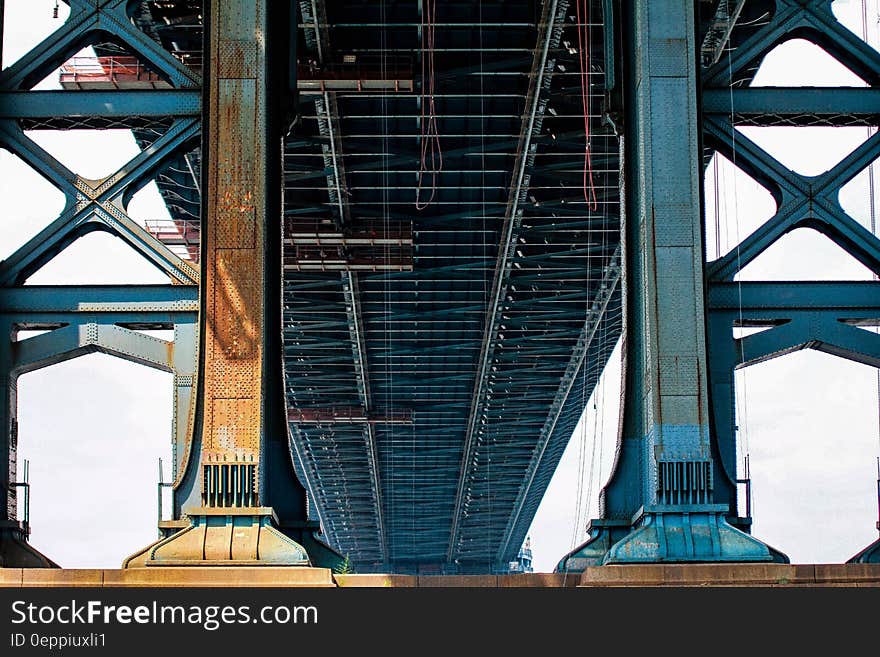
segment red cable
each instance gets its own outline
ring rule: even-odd
[[[591,212],[597,210],[598,206],[591,156],[591,143],[590,124],[591,102],[589,91],[589,75],[591,51],[590,26],[590,10],[588,4],[589,0],[577,0],[576,7],[578,31],[579,61],[581,72],[581,91],[585,133],[585,150],[583,180],[583,186],[584,198]]]
[[[421,153],[417,187],[416,210],[423,210],[433,201],[437,188],[437,180],[443,166],[443,159],[435,103],[435,66],[434,62],[436,7],[436,0],[426,0],[425,11],[422,20],[422,73],[421,140]],[[431,192],[426,202],[422,203],[421,198],[423,186],[423,178],[426,173],[431,175]]]

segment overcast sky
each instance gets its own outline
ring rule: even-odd
[[[33,544],[65,567],[118,567],[124,557],[155,539],[157,462],[162,457],[170,475],[171,375],[95,354],[23,376],[19,382],[20,459],[31,459]],[[796,562],[842,562],[876,538],[875,459],[880,451],[876,369],[806,350],[738,372],[738,424],[752,461],[754,534],[788,554]],[[584,519],[597,515],[597,492],[609,475],[616,441],[620,376],[617,352],[564,456],[531,528],[536,570],[550,570],[566,551],[583,540]],[[32,277],[28,284],[164,283],[165,277],[116,238],[95,233],[79,241]],[[820,235],[809,230],[792,232],[743,271],[741,280],[870,279],[870,272]],[[60,214],[63,194],[7,152],[0,150],[0,196],[5,202],[0,238],[0,257],[5,257]],[[742,131],[790,167],[808,175],[829,169],[869,135],[865,128],[750,128]],[[92,179],[110,175],[138,152],[134,141],[127,131],[41,132],[30,136],[76,173]],[[765,60],[755,85],[865,86],[817,47],[798,41],[781,46]],[[720,235],[723,254],[774,213],[769,194],[726,161],[719,166]],[[58,26],[68,10],[62,3],[60,20],[51,19],[54,0],[7,0],[2,64],[9,65]],[[867,176],[865,172],[840,195],[845,208],[856,219],[868,225]],[[169,217],[152,184],[134,199],[129,211],[137,221]],[[861,0],[838,0],[834,9],[847,25],[861,34]],[[878,0],[868,0],[869,42],[877,44]],[[706,234],[714,257],[715,219],[710,215]],[[715,186],[711,168],[706,192],[712,206]],[[55,74],[39,88],[59,88]]]

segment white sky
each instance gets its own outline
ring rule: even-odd
[[[155,539],[157,459],[164,458],[166,477],[170,474],[171,375],[95,354],[23,376],[19,382],[20,459],[31,459],[33,544],[65,567],[118,567],[124,557]],[[740,441],[747,442],[752,464],[754,535],[789,554],[794,562],[840,562],[876,539],[875,460],[879,450],[877,370],[807,350],[737,372]],[[617,353],[566,452],[530,529],[536,571],[550,570],[564,553],[583,540],[583,520],[597,514],[597,493],[609,474],[616,441],[620,376]],[[80,240],[30,279],[29,284],[162,283],[165,277],[117,239],[99,233]],[[0,231],[0,257],[6,257],[58,215],[64,202],[61,193],[7,152],[0,150],[0,194],[6,211]],[[740,279],[870,279],[867,270],[817,233],[798,230],[782,239],[744,271]],[[742,132],[794,169],[809,175],[827,170],[868,136],[865,129],[749,128]],[[42,133],[30,136],[76,173],[93,179],[107,176],[138,152],[132,136],[125,131]],[[861,81],[812,45],[792,41],[768,56],[755,83],[764,85],[865,86]],[[719,172],[721,244],[724,253],[774,212],[768,192],[725,162]],[[59,25],[68,10],[62,3],[60,20],[50,18],[55,0],[7,0],[2,63],[7,66]],[[867,174],[863,174],[840,195],[846,211],[867,226]],[[133,200],[129,212],[138,221],[168,217],[152,184]],[[848,27],[861,32],[861,0],[837,0],[835,10]],[[878,44],[878,0],[867,0],[871,44]],[[714,256],[714,218],[706,228],[710,254]],[[54,74],[39,88],[59,88]],[[707,198],[713,199],[714,180],[707,182]],[[581,520],[575,523],[580,493]]]

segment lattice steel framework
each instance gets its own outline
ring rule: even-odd
[[[592,91],[597,111],[591,118],[598,208],[588,211],[583,192],[584,136],[573,4],[566,2],[469,2],[437,2],[435,103],[444,159],[432,201],[424,211],[415,208],[422,136],[420,125],[423,80],[414,74],[416,93],[341,93],[302,98],[302,126],[288,143],[287,219],[294,224],[317,219],[344,233],[368,223],[384,234],[401,230],[413,234],[411,259],[391,245],[374,247],[377,262],[401,263],[403,271],[302,271],[289,262],[284,303],[289,405],[297,417],[319,415],[334,407],[357,407],[387,420],[356,423],[294,421],[295,446],[324,526],[341,551],[357,555],[360,567],[425,572],[499,570],[515,557],[550,478],[620,331],[618,240],[617,140],[597,112],[604,88],[600,4],[594,3]],[[422,70],[423,2],[302,2],[306,54],[321,67],[349,56],[383,71]]]
[[[707,265],[709,341],[712,371],[713,413],[721,463],[719,500],[735,505],[736,455],[733,370],[809,347],[874,367],[880,367],[880,337],[874,330],[880,323],[880,285],[876,282],[735,282],[733,277],[786,233],[804,227],[819,231],[871,271],[880,276],[880,239],[840,206],[840,190],[880,156],[880,135],[876,132],[831,169],[815,177],[794,173],[735,128],[744,125],[819,126],[880,126],[880,105],[877,94],[880,83],[880,53],[836,20],[829,1],[798,2],[778,0],[750,7],[750,18],[764,17],[753,25],[734,30],[732,52],[703,71],[704,143],[728,158],[735,157],[738,166],[769,190],[777,204],[776,214],[724,256]],[[749,88],[748,83],[765,55],[781,43],[797,37],[817,44],[866,83],[866,88]],[[772,326],[769,330],[734,340],[732,326]],[[880,544],[876,543],[852,559],[863,562],[880,560]]]
[[[10,458],[0,477],[0,492],[4,505],[2,564],[45,565],[51,563],[26,545],[26,531],[17,521],[15,492],[17,435],[15,383],[20,374],[97,351],[174,373],[174,445],[178,464],[189,442],[195,360],[198,271],[127,215],[126,208],[135,193],[199,143],[200,75],[182,64],[163,45],[143,32],[129,14],[125,0],[94,2],[71,0],[69,19],[30,52],[0,73],[0,143],[63,192],[66,200],[62,214],[0,265],[2,332],[0,367],[6,382],[0,408],[3,415],[2,450]],[[116,235],[169,276],[169,286],[72,286],[22,287],[27,278],[78,238],[97,229]],[[81,48],[109,42],[134,54],[167,82],[168,90],[96,92],[30,91]],[[27,136],[24,130],[88,128],[100,127],[132,128],[142,131],[141,152],[113,175],[99,181],[89,180],[69,170]],[[166,341],[138,333],[136,329],[174,329],[174,341]],[[17,341],[17,331],[37,329],[50,332]]]
[[[629,299],[647,288],[620,242],[620,149],[615,127],[622,127],[631,179],[646,171],[645,152],[633,148],[648,123],[632,120],[655,100],[626,86],[635,78],[632,59],[615,59],[633,38],[652,48],[646,24],[610,1],[588,3],[590,131],[597,206],[591,210],[584,191],[585,130],[575,4],[564,0],[442,1],[430,22],[423,1],[304,0],[299,2],[298,113],[285,141],[283,335],[291,451],[329,541],[362,569],[433,572],[501,570],[515,556],[562,452],[622,328],[622,270],[627,266]],[[3,558],[49,563],[25,547],[23,528],[15,521],[15,378],[21,373],[95,350],[174,372],[176,472],[191,442],[200,220],[201,2],[72,2],[66,24],[0,75],[0,142],[62,190],[68,200],[61,216],[0,266],[0,310],[9,339],[2,352],[9,465],[0,483],[7,504]],[[706,369],[705,447],[687,455],[686,439],[655,466],[618,469],[621,497],[605,493],[602,521],[593,522],[594,539],[576,558],[599,563],[649,517],[675,523],[692,511],[656,510],[633,520],[641,505],[670,501],[683,490],[668,482],[684,474],[696,476],[714,526],[748,531],[751,519],[737,517],[733,369],[809,346],[877,367],[880,357],[874,326],[880,313],[876,283],[734,283],[733,276],[784,233],[799,227],[817,228],[878,274],[878,239],[841,209],[836,192],[879,155],[876,134],[832,170],[813,179],[792,173],[738,132],[734,125],[877,125],[879,55],[835,21],[828,2],[732,2],[696,3],[690,64],[657,76],[694,80],[691,101],[703,120],[681,164],[699,190],[701,166],[716,149],[772,191],[777,214],[730,253],[696,273],[706,292],[678,293],[671,315],[690,305],[696,327],[702,322]],[[115,233],[168,274],[174,285],[20,288],[27,277],[80,236],[96,229]],[[95,183],[69,171],[27,137],[24,130],[131,128],[143,152],[113,176]],[[867,82],[864,89],[752,88],[748,85],[766,52],[792,36],[813,40]],[[132,56],[161,82],[152,89],[97,89],[81,81],[61,92],[30,91],[33,86],[89,43],[100,57]],[[134,193],[155,178],[174,224],[160,230],[133,222],[125,210]],[[443,171],[422,173],[424,210],[415,208],[426,117],[439,126]],[[685,554],[642,550],[637,539],[628,554],[655,560],[711,560],[729,556],[698,545]],[[175,342],[155,341],[132,329],[175,328]],[[773,329],[735,341],[730,327],[773,324]],[[630,317],[631,336],[646,336],[652,328]],[[16,342],[15,331],[36,328],[51,332]],[[674,333],[674,319],[660,313],[657,327]],[[685,244],[702,260],[702,234]],[[680,64],[681,53],[658,52],[659,61]],[[654,158],[671,138],[654,135]],[[876,561],[876,544],[855,558]],[[424,44],[431,21],[436,24],[431,48]],[[637,349],[628,358],[629,371],[638,371]],[[693,393],[682,378],[676,397]],[[761,558],[783,558],[768,548]]]

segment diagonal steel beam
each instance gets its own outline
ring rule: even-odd
[[[507,293],[515,246],[519,234],[523,211],[520,205],[525,199],[529,185],[529,171],[534,162],[537,145],[533,143],[533,137],[539,135],[547,102],[546,96],[555,62],[549,59],[550,50],[558,47],[568,4],[568,0],[552,0],[545,4],[540,21],[526,100],[527,111],[521,129],[514,168],[514,180],[511,185],[498,250],[498,256],[489,300],[482,346],[477,368],[471,408],[463,442],[459,478],[446,557],[448,563],[454,560],[469,480],[472,474],[473,455],[476,439],[477,418],[486,404],[487,383],[498,338],[502,305]]]
[[[136,363],[167,372],[174,372],[173,357],[174,343],[111,324],[86,323],[62,328],[13,344],[13,372],[18,375],[63,362],[90,353],[97,352],[115,356]]]
[[[333,172],[332,181],[328,175],[327,189],[330,202],[340,228],[350,224],[350,209],[345,183],[345,174],[338,106],[335,94],[325,90],[315,104],[320,133],[328,138],[328,143],[322,145],[325,163]],[[341,272],[340,279],[343,292],[359,397],[366,413],[370,413],[372,408],[367,359],[367,350],[359,297],[357,275],[351,270]],[[389,553],[385,528],[381,484],[379,474],[378,452],[374,426],[368,423],[363,428],[363,432],[368,465],[373,489],[378,539],[383,561],[387,561]],[[326,62],[330,49],[326,7],[323,0],[310,0],[318,62],[323,66]]]
[[[511,516],[502,536],[496,560],[501,560],[511,547],[511,542],[515,536],[517,527],[525,501],[528,497],[543,457],[559,419],[561,412],[583,366],[611,300],[621,280],[622,265],[620,261],[620,249],[619,245],[609,264],[606,268],[596,296],[588,312],[584,325],[551,406],[551,410],[541,430],[539,438],[528,467],[525,481],[520,486]]]
[[[777,3],[777,9],[769,25],[738,46],[729,58],[724,58],[708,69],[704,75],[704,85],[718,87],[724,86],[730,82],[730,76],[736,76],[744,68],[770,50],[781,41],[792,31],[803,24],[806,11],[801,7],[788,6],[787,3]]]
[[[15,122],[11,120],[5,119],[0,122],[0,144],[27,164],[37,173],[61,191],[65,196],[66,203],[65,210],[69,209],[74,203],[79,193],[77,185],[78,177],[35,142],[26,136]]]
[[[126,13],[127,0],[114,0],[99,2],[92,0],[69,0],[71,10],[67,21],[54,32],[14,64],[0,74],[0,88],[11,90],[31,87],[84,45],[89,44],[92,33],[96,35],[92,41],[100,40],[100,33],[109,33],[123,42],[138,56],[142,58],[167,77],[173,86],[180,88],[198,87],[200,83],[198,75],[173,57],[170,53],[132,24]]]

